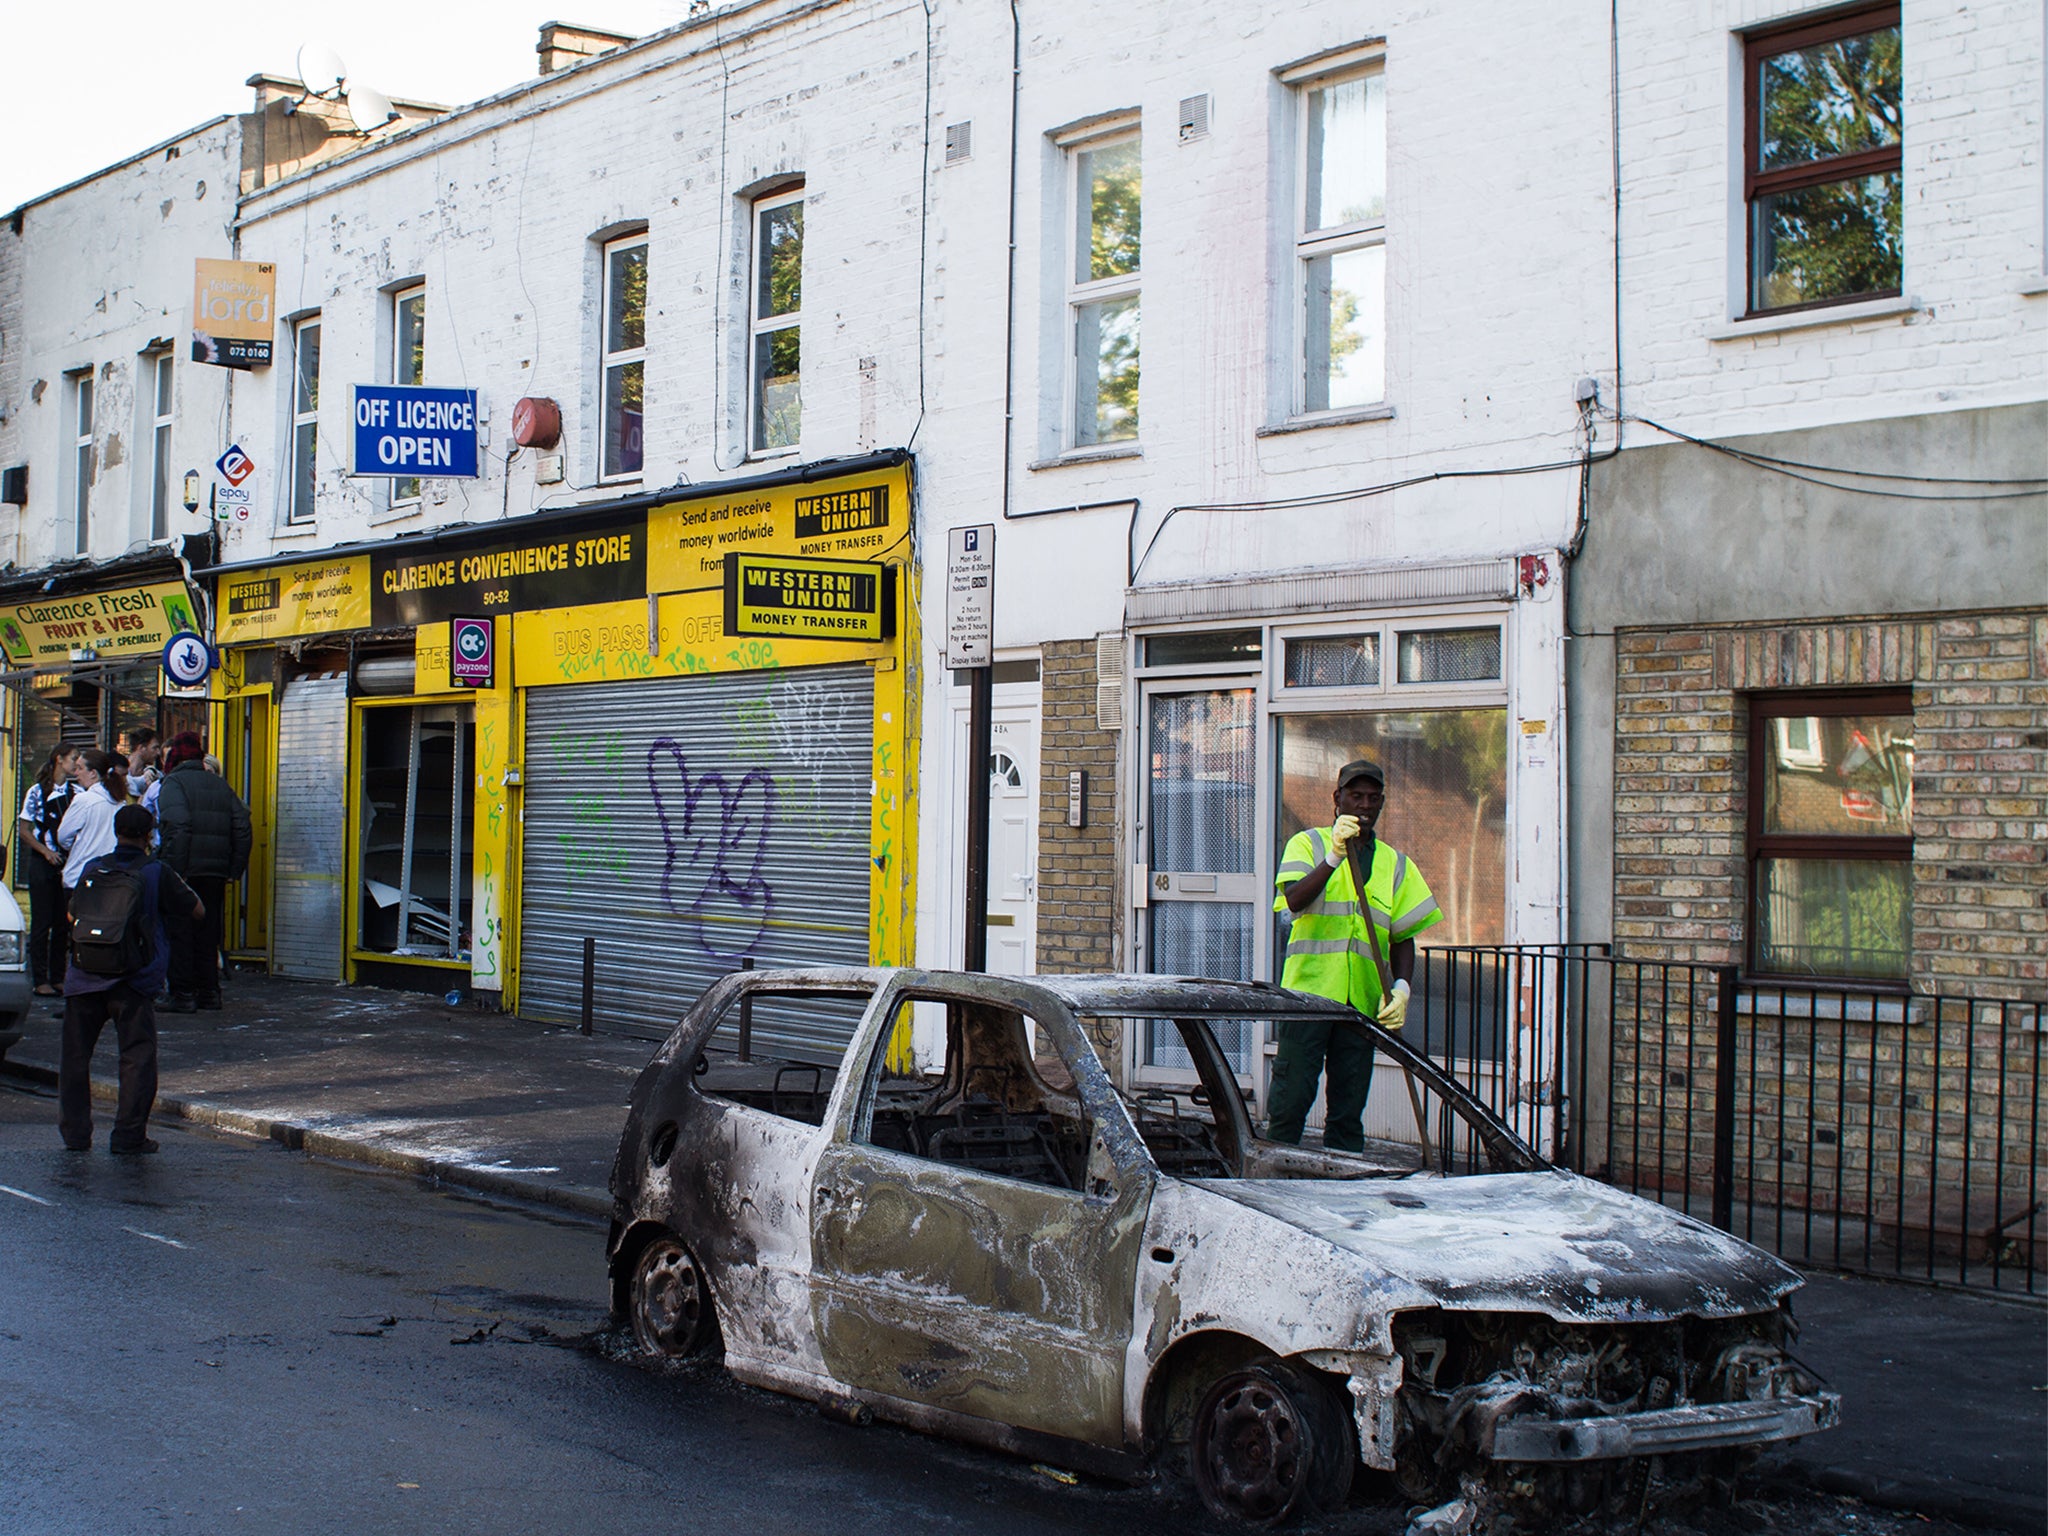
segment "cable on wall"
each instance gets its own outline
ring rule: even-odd
[[[2005,495],[1924,495],[1851,486],[1831,486],[1861,494],[1902,499],[1951,501],[1962,500],[1998,500],[2042,494],[2048,490],[2048,476],[2009,478],[1981,478],[1916,474],[1829,466],[1780,457],[1701,438],[1639,415],[1624,417],[1675,439],[1733,458],[1755,467],[1828,487],[1830,482],[1812,477],[1830,475],[1847,478],[1921,484],[2006,488],[2037,487],[2033,490],[2009,490]]]
[[[918,415],[905,447],[914,449],[927,415],[926,376],[926,329],[928,230],[932,174],[931,161],[933,86],[933,40],[934,0],[922,0],[924,15],[924,115],[922,153],[920,168],[920,244],[918,270]]]

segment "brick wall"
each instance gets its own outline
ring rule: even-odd
[[[1966,989],[1980,995],[2040,998],[2048,978],[2048,615],[2007,614],[1946,618],[1934,627],[1931,687],[1916,688],[1914,971],[1931,985]]]
[[[1049,642],[1041,650],[1042,729],[1038,874],[1037,963],[1041,973],[1071,973],[1113,970],[1117,965],[1117,732],[1098,729],[1095,642],[1091,639]],[[1088,772],[1087,827],[1067,826],[1068,774],[1076,768]]]
[[[1910,685],[1916,720],[1912,981],[1917,989],[1963,991],[1986,997],[2039,997],[2048,972],[2048,614],[2003,612],[1919,619],[1735,629],[1635,630],[1618,634],[1615,805],[1616,942],[1632,958],[1712,964],[1741,963],[1746,936],[1747,696],[1781,690]]]

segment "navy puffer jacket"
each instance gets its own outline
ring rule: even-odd
[[[238,879],[245,873],[252,842],[251,822],[246,806],[224,779],[209,770],[197,759],[180,764],[164,777],[158,790],[157,809],[163,862],[187,880],[196,877]]]

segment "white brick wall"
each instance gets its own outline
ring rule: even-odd
[[[531,83],[252,196],[244,206],[244,256],[278,262],[281,310],[322,314],[322,448],[317,523],[288,531],[281,479],[269,522],[230,535],[229,560],[522,513],[772,468],[786,460],[749,461],[744,438],[747,188],[791,172],[806,177],[802,459],[826,458],[906,441],[916,421],[918,192],[923,103],[923,11],[918,4],[849,3],[746,29],[732,19],[694,24],[580,68]],[[482,479],[429,482],[419,511],[392,521],[383,480],[351,479],[350,385],[388,380],[389,288],[414,277],[427,285],[426,383],[477,389],[488,422]],[[598,485],[599,238],[631,224],[649,231],[645,472],[637,483]],[[507,462],[511,405],[526,394],[555,398],[564,411],[567,484],[537,486],[533,453]],[[281,459],[290,376],[279,368],[238,385],[238,400]],[[863,398],[860,359],[876,358],[871,396]]]
[[[75,553],[70,485],[73,433],[65,375],[89,369],[95,381],[90,556],[109,560],[147,542],[150,530],[152,386],[145,354],[153,343],[168,342],[175,352],[171,535],[203,530],[206,511],[190,516],[177,501],[184,468],[205,467],[218,453],[226,370],[188,362],[194,259],[228,257],[241,150],[238,122],[230,118],[204,127],[20,208],[0,235],[0,464],[31,466],[29,506],[0,508],[0,557],[28,570]]]
[[[1907,0],[1903,6],[1905,295],[1917,306],[1909,313],[1843,323],[1817,312],[1811,326],[1728,337],[1743,297],[1740,31],[1817,9],[1776,0],[1720,0],[1689,6],[1623,7],[1621,43],[1627,409],[1697,434],[1720,436],[2040,399],[2048,371],[2048,297],[2043,297],[2043,24],[2038,0],[1993,0],[1961,6],[1936,0]]]

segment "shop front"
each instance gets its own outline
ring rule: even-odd
[[[174,563],[159,558],[115,572],[105,570],[0,590],[0,654],[4,654],[9,740],[1,789],[15,808],[57,744],[113,748],[126,732],[145,727],[165,735],[206,726],[205,690],[177,690],[160,670],[163,647],[176,632],[201,630],[191,594]],[[13,814],[8,815],[9,870],[18,885],[25,878],[21,860],[14,856]]]
[[[910,565],[911,470],[895,455],[721,486],[702,495],[654,498],[413,539],[328,559],[218,574],[226,734],[246,737],[244,780],[267,793],[275,853],[265,942],[275,968],[291,974],[456,987],[534,1018],[569,1021],[580,1016],[587,963],[604,1020],[665,1030],[709,980],[743,965],[902,963],[911,957],[916,609]],[[761,1018],[761,1043],[822,1046],[838,1025]]]

